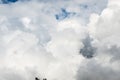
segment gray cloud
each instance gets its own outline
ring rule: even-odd
[[[115,45],[113,46],[109,47],[111,48],[106,49],[106,53],[111,56],[111,60],[109,61],[113,62],[116,61],[120,61],[120,47],[119,47]]]
[[[88,58],[92,58],[96,52],[96,48],[94,46],[93,48],[92,42],[92,38],[91,40],[90,36],[87,36],[84,40],[83,38],[83,42],[82,40],[84,47],[80,49],[80,55],[81,53],[84,57]]]
[[[87,62],[85,66],[80,66],[78,71],[77,80],[119,80],[120,78],[120,71],[115,71],[111,68],[110,67],[100,66],[102,65],[95,62],[97,61],[92,60],[94,61],[91,61]]]

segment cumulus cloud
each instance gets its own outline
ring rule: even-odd
[[[120,8],[119,0],[79,0],[48,0],[18,0],[15,2],[11,2],[3,3],[3,0],[1,0],[0,3],[0,58],[0,80],[34,80],[35,76],[41,79],[45,77],[49,80],[107,80],[120,80],[120,71],[119,67],[120,59],[119,61],[120,55],[119,56],[120,51],[119,49],[120,47],[120,42],[119,44],[120,38],[119,28],[120,22],[119,24],[120,19],[119,15],[120,11],[119,6]],[[5,0],[8,1],[10,0]]]
[[[80,80],[80,79],[85,80],[97,80],[95,79],[102,80],[119,80],[119,71],[120,73],[119,66],[119,24],[119,6],[120,6],[117,1],[111,0],[109,0],[108,6],[102,11],[101,15],[96,14],[92,14],[90,19],[90,23],[88,24],[89,28],[88,30],[90,35],[95,39],[94,44],[97,48],[96,56],[94,57],[93,61],[87,61],[85,66],[81,67],[78,71],[78,74],[77,79]],[[82,76],[80,75],[81,73],[80,71],[82,71]],[[84,68],[83,72],[81,69]],[[93,65],[89,65],[89,63],[91,64]],[[89,67],[92,66],[91,68]],[[87,65],[87,69],[86,67]],[[103,74],[105,75],[102,75]]]

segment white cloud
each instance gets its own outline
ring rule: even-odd
[[[67,0],[69,1],[61,0],[56,1],[54,0],[32,0],[28,1],[19,1],[13,4],[0,4],[0,64],[1,62],[0,69],[0,80],[34,80],[35,76],[37,76],[41,78],[46,77],[50,80],[97,80],[95,79],[102,80],[119,80],[119,76],[120,71],[119,66],[120,66],[119,62],[120,42],[119,44],[120,38],[119,27],[120,23],[119,14],[120,12],[119,5],[120,7],[119,0],[109,0],[107,5],[107,0],[89,0],[91,1],[85,0]],[[63,7],[67,12],[75,13],[76,14],[61,20],[56,20],[55,15],[60,13]],[[88,45],[86,54],[95,47],[96,51],[92,53],[93,57],[89,59],[85,58],[79,51],[84,48]],[[85,39],[89,36],[92,40],[85,43]]]
[[[120,12],[119,8],[120,4],[118,2],[120,1],[110,0],[109,1],[107,8],[102,11],[101,15],[93,14],[92,14],[90,19],[90,23],[88,24],[89,28],[88,30],[90,35],[92,36],[95,41],[94,44],[95,45],[97,49],[96,56],[92,61],[85,61],[86,65],[84,67],[82,64],[80,70],[79,68],[78,76],[78,80],[80,79],[85,80],[89,79],[90,80],[114,80],[119,80],[120,77],[119,76],[120,71],[119,66],[120,66],[119,61],[120,63],[119,57],[120,59],[119,54],[120,54],[119,49],[120,44],[119,42],[120,40],[119,35],[120,37],[119,26],[119,17],[120,19],[119,12]],[[83,73],[80,72],[82,71]]]

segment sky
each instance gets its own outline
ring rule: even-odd
[[[120,80],[120,67],[119,69],[120,63],[120,23],[120,0],[0,0],[0,80],[35,80],[35,76],[41,79],[46,78],[49,80]]]

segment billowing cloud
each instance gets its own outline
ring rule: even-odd
[[[119,20],[120,7],[119,0],[79,0],[48,0],[18,0],[14,1],[10,0],[4,0],[6,1],[4,4],[3,0],[0,0],[0,58],[0,80],[34,80],[35,76],[41,79],[45,77],[49,80],[120,80],[120,68],[119,70],[120,62],[120,42],[119,44],[120,39],[119,37],[120,35],[119,28],[120,22],[119,24],[120,18]]]
[[[102,11],[101,15],[96,14],[92,14],[90,19],[90,23],[88,24],[89,30],[88,28],[89,34],[94,38],[93,45],[96,46],[97,50],[95,54],[95,57],[89,60],[83,61],[83,64],[81,64],[79,69],[78,71],[77,80],[109,80],[119,80],[120,78],[120,72],[119,65],[120,67],[119,61],[120,63],[119,56],[120,52],[119,51],[119,24],[119,8],[120,4],[117,3],[120,1],[109,0],[109,2],[107,8]]]

